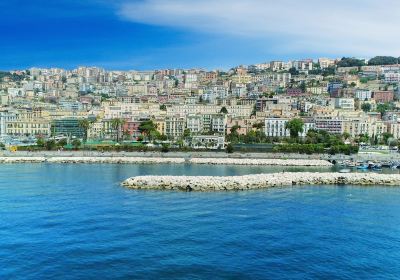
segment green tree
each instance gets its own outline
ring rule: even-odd
[[[160,105],[160,110],[165,111],[167,110],[167,108],[165,104],[161,104],[163,105]]]
[[[88,137],[88,131],[90,128],[92,123],[87,119],[82,119],[78,121],[78,123],[79,127],[83,130],[84,134],[84,136],[83,141],[86,142]]]
[[[143,122],[139,125],[139,130],[143,135],[151,140],[152,132],[156,131],[157,127],[157,126],[152,120],[148,120]]]
[[[386,113],[386,111],[390,109],[390,105],[387,103],[381,103],[379,104],[378,104],[376,109],[377,111],[377,112],[381,113],[381,117],[382,116]]]
[[[299,71],[294,67],[291,68],[287,71],[292,75],[299,75]]]
[[[364,66],[365,64],[366,63],[362,60],[361,60],[354,58],[349,58],[343,57],[337,64],[338,67],[347,67]]]
[[[399,59],[394,57],[388,56],[377,56],[373,58],[372,58],[368,61],[368,65],[388,65],[397,64],[399,63]]]
[[[54,150],[55,149],[57,145],[55,141],[56,140],[49,140],[47,141],[46,141],[45,145],[46,149],[50,151],[50,150]]]
[[[228,114],[228,111],[226,107],[225,106],[221,108],[220,113],[223,114]]]
[[[348,139],[352,136],[347,132],[344,132],[342,135],[343,139],[347,140]]]
[[[44,139],[40,137],[40,138],[37,139],[36,144],[38,147],[42,147],[43,148],[44,147],[46,143]]]
[[[303,132],[304,130],[304,123],[302,119],[296,118],[289,121],[285,124],[285,129],[288,129],[290,133],[290,137],[293,138],[298,138],[299,134]]]
[[[187,138],[191,136],[191,134],[190,129],[185,129],[183,133],[183,138]]]
[[[382,133],[382,136],[383,144],[388,144],[388,140],[391,138],[393,138],[393,135],[391,133],[385,132],[386,133]]]
[[[302,82],[301,83],[299,87],[304,94],[306,91],[306,85],[304,81]]]
[[[369,140],[369,136],[366,134],[361,134],[360,136],[359,134],[358,141],[356,142],[363,143],[368,143]]]
[[[111,120],[111,126],[115,132],[116,134],[116,141],[119,142],[120,140],[122,129],[123,125],[125,124],[125,120],[124,119],[116,118]]]
[[[369,103],[364,103],[361,105],[361,109],[365,112],[370,112],[371,108],[371,104]]]
[[[165,153],[169,152],[169,145],[167,144],[163,144],[161,150],[161,152]]]
[[[81,141],[78,139],[74,139],[71,144],[73,145],[71,146],[75,147],[73,148],[77,150],[81,145]]]
[[[242,128],[241,127],[240,125],[233,125],[231,128],[230,133],[231,134],[227,135],[227,140],[231,142],[235,143],[239,142],[239,135],[237,131]]]
[[[163,141],[167,141],[168,139],[168,137],[164,134],[160,134],[157,138],[157,140]]]
[[[230,134],[238,134],[237,130],[240,130],[241,128],[241,126],[239,125],[234,125],[231,127],[231,131]]]
[[[60,140],[57,142],[57,144],[59,147],[63,147],[67,145],[67,139],[64,138]]]
[[[230,143],[226,146],[226,152],[229,153],[233,153],[234,151],[233,145]]]
[[[260,130],[264,127],[264,123],[262,122],[258,123],[253,124],[253,126],[252,127],[258,130]]]

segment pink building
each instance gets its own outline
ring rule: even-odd
[[[139,127],[141,123],[140,121],[126,121],[123,126],[122,129],[125,133],[130,133],[128,134],[134,137],[137,137],[141,135],[140,130],[139,132]]]
[[[377,91],[373,93],[373,98],[377,103],[381,103],[392,102],[394,99],[394,92],[392,91]]]
[[[290,95],[300,95],[302,94],[302,90],[299,88],[288,88],[287,90],[287,94]]]

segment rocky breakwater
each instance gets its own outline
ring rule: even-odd
[[[203,164],[226,165],[253,165],[276,166],[314,166],[329,167],[334,165],[326,160],[302,159],[259,159],[237,158],[193,158],[188,161],[194,164]]]
[[[0,157],[0,163],[41,163],[46,161],[46,158],[44,157]]]
[[[163,190],[196,191],[233,191],[259,189],[272,187],[302,185],[360,185],[364,186],[373,185],[400,186],[400,174],[394,174],[358,173],[351,173],[347,174],[339,173],[322,173],[300,172],[284,172],[279,173],[263,174],[223,177],[213,176],[140,176],[129,178],[122,183],[122,186],[134,189]]]
[[[43,162],[52,163],[94,163],[92,164],[100,163],[123,164],[136,164],[134,163],[143,164],[180,164],[185,162],[185,159],[181,158],[170,158],[136,157],[47,157],[49,158],[43,157],[0,157],[0,163],[45,163]]]

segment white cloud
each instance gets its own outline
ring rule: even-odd
[[[202,32],[236,37],[242,40],[250,39],[268,43],[272,47],[291,52],[327,53],[348,55],[400,55],[400,38],[398,30],[400,25],[400,0],[333,0],[329,1],[319,0],[146,0],[141,2],[124,2],[119,9],[119,15],[125,19],[136,22],[154,25],[174,27]]]

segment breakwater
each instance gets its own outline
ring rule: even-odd
[[[346,174],[340,173],[323,173],[301,172],[280,172],[282,173],[261,174],[238,176],[223,177],[213,176],[140,176],[129,178],[122,183],[122,186],[134,189],[196,191],[233,191],[259,189],[282,186],[307,185],[360,185],[364,186],[373,185],[400,186],[400,174],[353,173]]]
[[[34,156],[28,157],[13,157],[0,157],[0,163],[81,163],[100,163],[123,164],[147,163],[150,164],[181,164],[185,163],[198,164],[227,165],[248,165],[271,166],[304,166],[327,167],[332,166],[332,163],[324,160],[306,159],[305,160],[299,159],[255,159],[243,158],[239,159],[235,158],[196,158],[186,159],[182,157],[122,157],[99,156],[95,157],[88,156],[84,157],[69,156],[61,157],[54,156],[52,157]]]
[[[91,163],[96,164],[100,163],[119,164],[180,164],[185,162],[185,158],[163,158],[141,157],[0,157],[0,163],[58,163]]]
[[[262,159],[240,158],[192,158],[189,163],[198,164],[203,164],[226,165],[256,165],[279,166],[315,166],[328,167],[334,165],[328,161],[324,160],[312,159]]]

